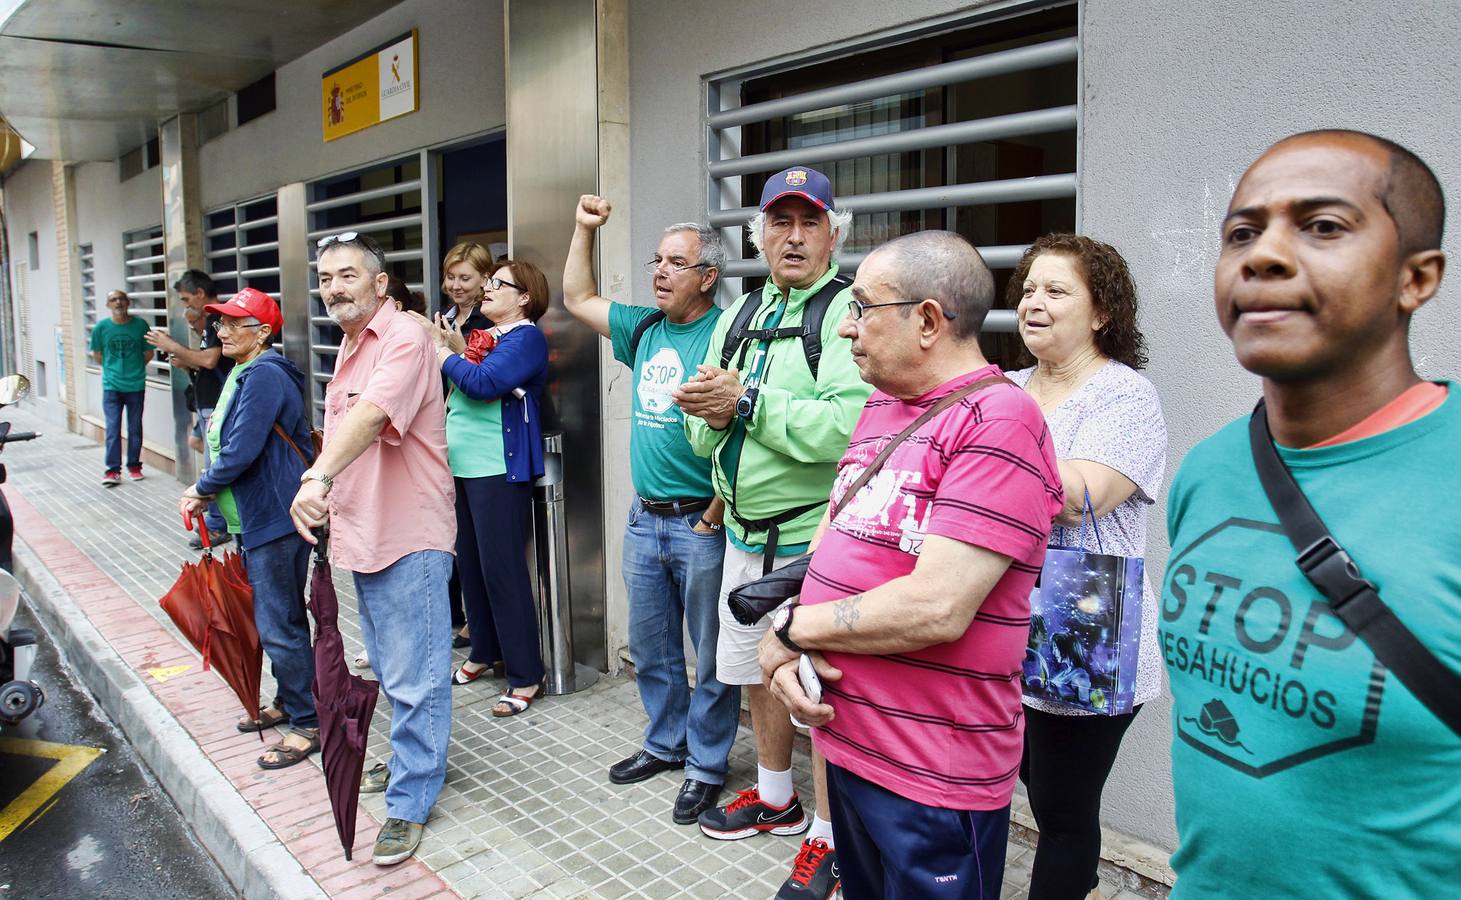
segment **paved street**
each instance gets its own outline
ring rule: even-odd
[[[485,679],[455,691],[453,732],[446,785],[427,828],[416,863],[386,871],[369,863],[369,847],[385,812],[381,794],[362,798],[354,863],[344,862],[330,822],[317,760],[283,773],[263,773],[253,765],[258,741],[232,733],[233,706],[214,674],[191,670],[163,684],[144,674],[152,667],[196,663],[196,653],[174,641],[174,628],[156,604],[190,554],[175,515],[179,485],[161,473],[108,490],[99,485],[101,448],[77,436],[51,430],[43,440],[6,449],[11,481],[5,489],[16,503],[18,535],[48,553],[71,547],[56,565],[66,572],[91,569],[87,583],[99,596],[131,598],[120,607],[86,612],[105,637],[117,621],[129,634],[109,641],[193,736],[204,752],[323,890],[331,896],[403,896],[647,898],[756,898],[773,896],[797,850],[795,839],[762,836],[739,842],[712,842],[693,827],[674,826],[669,817],[679,773],[622,788],[607,783],[606,767],[637,749],[645,718],[632,680],[608,677],[578,695],[546,699],[515,718],[495,719],[489,712],[504,683]],[[732,751],[730,789],[747,788],[756,773],[752,735],[744,726]],[[1023,898],[1032,852],[1023,843],[1011,842],[1004,897]],[[361,649],[350,580],[337,574],[347,656]],[[380,760],[388,751],[389,705],[382,699],[370,734],[370,757]],[[23,411],[15,411],[16,428],[30,426]],[[1121,883],[1105,884],[1107,898],[1119,894]],[[804,798],[812,795],[804,778],[797,786]],[[263,695],[272,691],[266,665]],[[806,758],[798,754],[797,769],[806,772]]]
[[[234,892],[208,854],[193,839],[180,814],[125,741],[85,691],[77,688],[74,672],[59,659],[53,642],[28,612],[22,610],[16,625],[39,630],[40,650],[33,678],[46,690],[47,704],[17,727],[0,728],[0,898],[131,898],[144,884],[149,898],[209,898],[234,896]]]

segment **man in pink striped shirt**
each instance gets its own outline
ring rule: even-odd
[[[362,791],[386,791],[387,816],[371,857],[377,865],[392,865],[411,857],[419,843],[423,825],[444,781],[451,722],[451,630],[447,589],[455,543],[454,497],[445,438],[445,409],[431,340],[418,325],[387,300],[383,250],[368,236],[348,232],[320,240],[317,264],[321,299],[345,335],[326,394],[325,444],[317,460],[304,473],[291,512],[300,533],[313,543],[310,529],[330,521],[331,562],[352,572],[358,598],[364,643],[374,672],[393,708],[390,765],[378,764],[363,778]]]
[[[813,726],[813,744],[826,757],[834,828],[846,900],[892,896],[995,898],[1000,896],[1010,803],[1022,753],[1021,662],[1029,628],[1029,595],[1040,570],[1053,517],[1062,507],[1063,493],[1049,434],[1037,405],[982,356],[977,335],[994,297],[992,276],[975,249],[956,233],[924,232],[898,238],[871,254],[858,270],[851,313],[842,327],[864,380],[874,385],[831,491],[834,505],[892,439],[940,399],[976,382],[995,379],[944,409],[893,450],[886,462],[831,522],[829,509],[813,541],[814,555],[799,601],[777,611],[759,653],[765,679],[796,718]],[[809,652],[824,684],[822,703],[811,703],[797,680],[800,653]]]

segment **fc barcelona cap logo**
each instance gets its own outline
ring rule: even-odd
[[[830,211],[836,209],[829,180],[825,174],[813,168],[802,166],[793,166],[776,173],[768,178],[763,187],[759,209],[765,211],[769,205],[786,196],[793,195],[809,201],[821,209]]]

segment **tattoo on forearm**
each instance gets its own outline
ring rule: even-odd
[[[854,630],[854,626],[860,617],[861,613],[859,606],[863,595],[855,595],[835,602],[833,606],[834,623],[838,626],[843,627],[850,631]]]

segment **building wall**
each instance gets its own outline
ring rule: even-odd
[[[1083,67],[1080,185],[1083,230],[1123,249],[1142,292],[1143,326],[1151,345],[1151,376],[1161,392],[1170,435],[1169,478],[1183,454],[1220,425],[1246,412],[1258,394],[1258,381],[1238,367],[1212,313],[1211,286],[1219,226],[1234,182],[1260,150],[1286,133],[1322,125],[1375,130],[1409,145],[1433,166],[1444,185],[1461,180],[1461,149],[1455,142],[1461,110],[1438,86],[1461,83],[1461,70],[1450,39],[1461,25],[1461,6],[1436,0],[1413,5],[1402,19],[1393,19],[1384,0],[1356,0],[1320,14],[1306,0],[1270,0],[1259,13],[1247,3],[1170,4],[1154,0],[1084,0],[1080,27]],[[766,0],[700,8],[689,17],[680,3],[647,0],[633,5],[631,16],[632,247],[649,253],[663,224],[705,215],[704,76],[797,52],[981,5],[932,0],[891,5],[874,0],[848,0],[808,29],[803,7]],[[1165,698],[1150,704],[1130,729],[1105,795],[1103,816],[1108,826],[1169,848],[1175,843],[1169,766],[1170,708]],[[1456,378],[1461,365],[1455,273],[1439,297],[1415,317],[1413,347],[1423,375]],[[1151,514],[1148,570],[1158,579],[1167,555],[1164,490]],[[648,277],[635,274],[632,293],[647,303]],[[1461,248],[1454,222],[1446,247],[1454,259]],[[695,34],[718,36],[715,41],[685,39],[691,24]]]
[[[11,280],[15,309],[17,361],[26,360],[28,343],[30,359],[44,363],[46,371],[45,385],[35,384],[28,401],[32,408],[47,420],[63,427],[66,420],[65,409],[60,397],[55,335],[60,319],[58,260],[64,248],[57,248],[52,188],[52,170],[50,161],[31,159],[21,164],[4,181],[4,201],[11,272],[5,273]],[[29,268],[29,235],[37,233],[39,250],[37,269]],[[25,286],[24,297],[19,296],[15,273],[16,268],[24,269]],[[21,303],[29,304],[29,326],[22,326]],[[37,372],[32,368],[19,370],[35,381]]]
[[[282,183],[310,180],[460,138],[501,128],[505,122],[503,8],[501,0],[408,0],[275,71],[276,109],[201,146],[199,156],[204,210],[274,192]],[[327,143],[322,139],[321,80],[323,73],[414,28],[418,29],[419,110]]]

